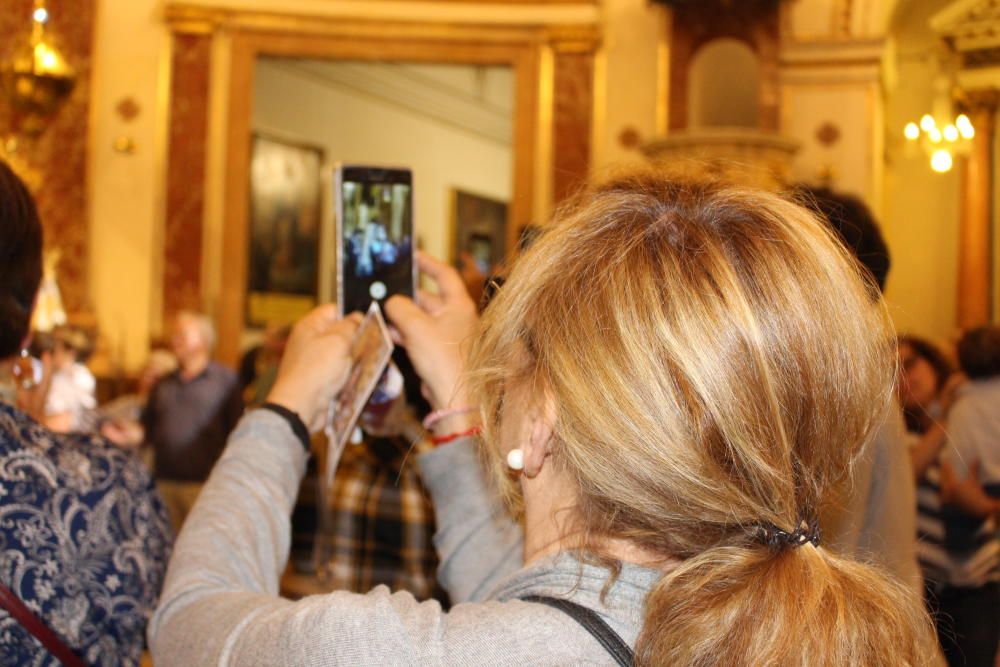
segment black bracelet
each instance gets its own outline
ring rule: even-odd
[[[310,453],[311,449],[309,431],[299,415],[295,412],[281,405],[270,402],[266,402],[257,407],[261,409],[269,410],[284,418],[306,451]]]

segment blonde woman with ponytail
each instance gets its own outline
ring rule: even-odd
[[[457,603],[450,611],[379,588],[364,596],[336,593],[292,603],[276,598],[277,579],[288,549],[288,516],[306,456],[294,439],[294,418],[315,427],[344,375],[346,346],[357,323],[319,309],[297,327],[270,401],[279,407],[246,416],[179,538],[164,595],[150,632],[156,664],[419,664],[858,665],[925,665],[936,657],[932,625],[916,599],[890,575],[826,549],[815,519],[887,412],[892,394],[892,334],[873,290],[822,223],[800,206],[767,193],[638,173],[595,186],[578,196],[517,262],[480,323],[455,271],[423,256],[419,264],[440,287],[439,293],[390,300],[387,310],[436,410],[430,424],[441,444],[419,462],[438,511],[441,580]],[[491,501],[503,497],[513,522]]]

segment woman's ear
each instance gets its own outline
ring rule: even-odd
[[[532,410],[528,417],[530,432],[524,448],[524,467],[523,472],[526,477],[532,478],[538,475],[551,452],[556,417],[555,402],[547,395],[538,410]]]

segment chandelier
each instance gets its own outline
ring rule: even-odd
[[[910,145],[919,146],[928,157],[932,170],[938,173],[946,173],[953,168],[955,155],[967,155],[971,147],[971,141],[975,135],[975,130],[971,121],[967,115],[961,114],[954,118],[936,118],[930,114],[925,114],[918,123],[910,122],[904,127],[904,135]]]
[[[14,109],[21,114],[21,128],[26,134],[35,135],[43,131],[45,118],[57,109],[71,92],[76,80],[76,73],[45,31],[50,16],[43,0],[35,0],[32,16],[32,28],[29,38],[15,48],[12,55],[6,62],[0,63],[0,86]]]

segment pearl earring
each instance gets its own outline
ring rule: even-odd
[[[519,448],[515,448],[510,451],[507,456],[507,464],[510,469],[518,471],[523,470],[524,466],[524,454],[523,450]]]

